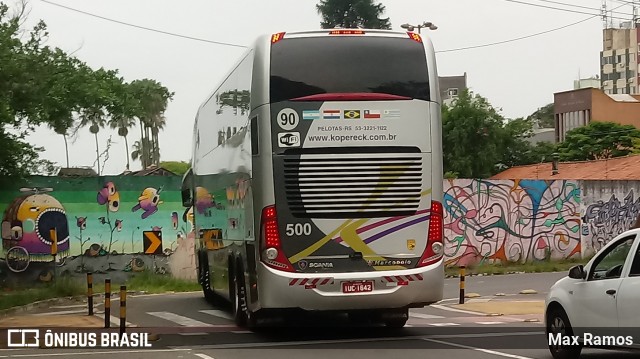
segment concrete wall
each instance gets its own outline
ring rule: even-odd
[[[640,212],[640,181],[581,181],[580,185],[583,195],[584,202],[581,209],[582,229],[583,255],[593,254],[617,235],[629,229],[635,222]]]
[[[3,215],[1,224],[2,256],[0,263],[0,280],[5,277],[17,278],[21,281],[49,281],[53,273],[80,276],[89,271],[96,273],[153,271],[157,273],[170,273],[181,278],[195,279],[194,241],[191,210],[182,207],[180,190],[181,180],[179,176],[164,177],[160,176],[139,177],[131,176],[80,178],[33,177],[28,182],[0,190],[0,211]],[[144,254],[151,241],[145,246],[144,232],[152,232],[161,242],[154,254]],[[51,254],[52,240],[51,231],[54,227],[57,235],[57,253],[54,266],[54,258]]]

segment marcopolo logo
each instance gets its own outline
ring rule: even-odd
[[[295,147],[300,146],[300,133],[298,132],[286,132],[284,133],[279,133],[278,136],[278,141],[279,147]]]

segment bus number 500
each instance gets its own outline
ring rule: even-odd
[[[309,223],[299,224],[301,223],[298,223],[294,224],[287,224],[286,229],[286,235],[289,236],[297,235],[298,236],[306,235],[310,235],[312,231],[311,225]]]

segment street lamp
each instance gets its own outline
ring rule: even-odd
[[[431,22],[423,22],[423,24],[419,25],[413,25],[406,23],[402,25],[401,26],[401,27],[410,31],[414,31],[415,28],[417,28],[419,33],[421,32],[421,28],[427,28],[431,30],[436,30],[438,27],[434,24]]]

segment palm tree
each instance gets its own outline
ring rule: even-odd
[[[158,138],[159,131],[163,129],[166,124],[166,118],[162,114],[158,114],[160,115],[154,116],[153,120],[151,123],[152,140],[153,146],[152,161],[154,165],[159,165],[160,161],[159,136]]]
[[[102,129],[106,124],[105,114],[103,109],[99,108],[89,108],[83,110],[80,116],[80,127],[84,127],[89,126],[89,130],[95,136],[97,163],[97,172],[100,176],[100,156],[98,139],[97,135],[101,127]]]
[[[68,132],[73,126],[74,121],[70,113],[69,116],[64,118],[59,122],[54,122],[48,126],[53,129],[55,133],[63,136],[65,146],[66,164],[66,168],[70,168],[69,159],[68,140],[67,138]]]
[[[110,119],[109,124],[110,128],[118,130],[118,135],[124,138],[125,142],[126,153],[125,151],[127,161],[126,170],[130,170],[129,153],[129,148],[127,136],[128,134],[128,129],[136,125],[135,119],[121,115],[117,116]]]
[[[135,161],[136,160],[140,159],[142,162],[142,146],[140,141],[135,141],[132,145],[133,152],[132,150],[131,155],[131,159]]]

